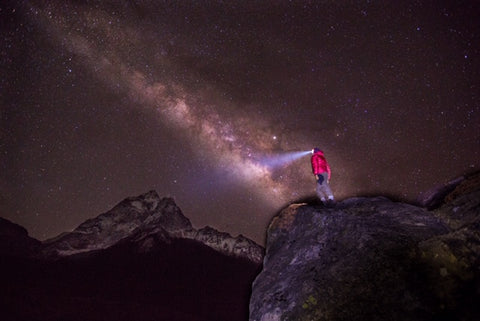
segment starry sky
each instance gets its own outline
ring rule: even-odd
[[[268,222],[286,204],[314,194],[315,183],[308,155],[280,165],[274,161],[287,153],[319,147],[324,151],[332,169],[331,185],[337,200],[355,196],[383,194],[413,202],[421,193],[480,166],[480,3],[476,1],[353,1],[349,0],[297,1],[150,1],[9,1],[0,3],[0,216],[26,227],[31,236],[43,240],[73,229],[87,219],[107,211],[123,199],[155,189],[161,196],[171,196],[197,229],[209,225],[233,235],[243,234],[262,244]]]

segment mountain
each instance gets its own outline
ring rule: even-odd
[[[322,321],[345,320],[355,321],[396,320],[401,321],[446,320],[480,320],[480,217],[480,172],[454,180],[444,186],[423,195],[418,206],[393,201],[384,197],[350,198],[338,203],[333,207],[326,207],[311,203],[298,203],[290,205],[273,218],[269,226],[263,270],[254,281],[250,306],[250,321],[311,320]]]
[[[0,300],[4,306],[0,314],[2,320],[176,320],[180,321],[213,320],[248,320],[248,306],[253,278],[258,274],[263,256],[263,248],[243,236],[235,237],[208,227],[196,231],[171,198],[160,198],[154,190],[142,195],[125,199],[109,211],[83,223],[71,232],[64,233],[53,239],[42,242],[29,237],[25,229],[4,219],[0,219],[0,258],[3,266],[0,275]]]
[[[152,239],[159,239],[168,243],[175,239],[187,239],[199,242],[227,255],[250,260],[259,264],[263,258],[263,248],[244,236],[232,237],[229,233],[220,232],[208,226],[199,230],[194,229],[190,221],[183,214],[172,198],[161,198],[154,190],[142,195],[125,199],[109,211],[85,222],[69,233],[65,233],[53,239],[47,240],[44,244],[43,253],[48,256],[66,256],[109,248],[122,240],[136,243],[139,251],[149,251],[152,245]]]
[[[41,242],[33,238],[29,237],[26,229],[20,226],[0,217],[0,256],[23,257],[28,257],[33,256],[37,253],[41,246]]]
[[[480,216],[480,172],[462,177],[422,195],[417,205],[396,202],[382,196],[349,198],[329,208],[310,202],[291,204],[273,218],[268,228],[266,251],[252,241],[242,236],[235,237],[208,227],[196,230],[171,198],[161,198],[154,191],[124,200],[109,211],[84,222],[74,230],[44,242],[30,238],[25,228],[0,218],[0,284],[1,320],[57,321],[62,320],[120,320],[217,321],[350,320],[401,320],[412,321],[435,320],[480,320]]]

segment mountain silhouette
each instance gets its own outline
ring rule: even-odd
[[[43,243],[29,237],[25,229],[4,219],[0,219],[0,231],[2,268],[0,297],[4,305],[1,320],[190,320],[247,320],[251,283],[259,271],[264,249],[244,236],[234,237],[209,227],[196,231],[171,198],[160,198],[156,192],[152,191],[139,196],[127,198],[108,212],[88,220],[71,232],[64,233]]]

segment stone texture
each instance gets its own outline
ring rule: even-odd
[[[291,205],[279,213],[272,221],[268,229],[266,253],[263,270],[255,280],[250,305],[250,321],[365,320],[480,320],[480,261],[480,203],[478,177],[474,175],[463,180],[447,193],[432,198],[441,200],[433,211],[407,204],[394,202],[384,197],[346,199],[331,209],[304,203]]]

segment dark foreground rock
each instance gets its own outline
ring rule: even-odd
[[[266,254],[263,270],[254,282],[250,308],[250,321],[365,320],[480,320],[480,176],[477,174],[457,181],[457,185],[448,187],[449,193],[442,189],[441,203],[438,196],[432,195],[430,199],[435,199],[435,210],[394,202],[382,197],[349,199],[337,204],[333,209],[309,204],[294,204],[288,207],[272,220],[268,230]]]

